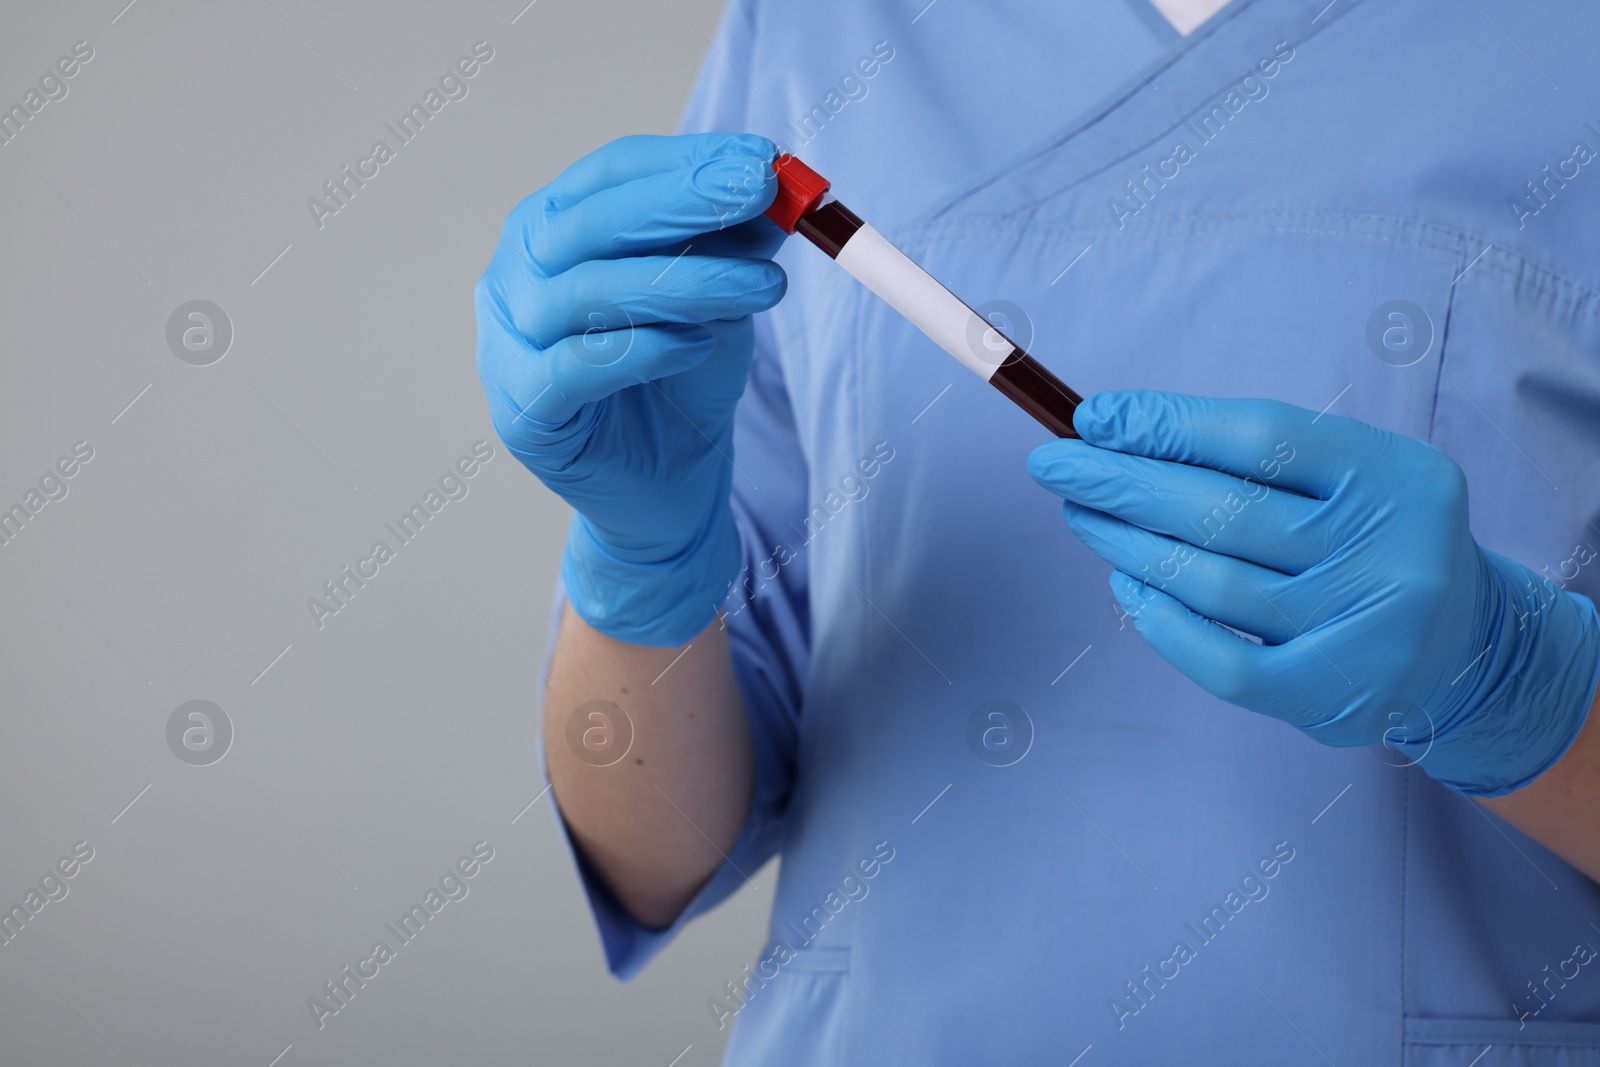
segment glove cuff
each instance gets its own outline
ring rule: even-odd
[[[1563,757],[1581,730],[1600,684],[1600,616],[1587,596],[1563,590],[1512,560],[1484,551],[1498,605],[1481,660],[1463,679],[1473,712],[1434,736],[1431,754],[1419,762],[1438,781],[1469,797],[1498,797],[1525,787]]]
[[[560,571],[567,596],[575,612],[593,628],[617,640],[640,645],[675,648],[688,642],[713,620],[727,596],[742,561],[741,541],[730,506],[719,506],[693,543],[672,558],[649,562],[631,562],[610,551],[581,513],[573,514]]]

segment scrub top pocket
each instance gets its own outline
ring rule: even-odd
[[[857,1008],[866,1006],[849,984],[851,954],[848,945],[822,948],[804,948],[793,953],[783,965],[772,965],[772,976],[762,987],[754,984],[734,1022],[727,1055],[731,1062],[841,1064],[856,1061],[845,1041]],[[770,945],[763,958],[772,958]]]
[[[1404,1067],[1461,1067],[1469,1063],[1476,1067],[1600,1067],[1600,1023],[1505,1022],[1476,1019],[1407,1019],[1405,1030],[1406,1037]]]

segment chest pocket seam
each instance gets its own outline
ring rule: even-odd
[[[1390,244],[1455,258],[1459,270],[1481,251],[1485,254],[1470,269],[1494,271],[1513,286],[1526,286],[1582,314],[1600,318],[1600,290],[1558,269],[1535,261],[1524,252],[1508,250],[1464,229],[1437,222],[1376,212],[1332,211],[1268,213],[1200,215],[1190,214],[1150,220],[1120,231],[1105,224],[1022,222],[1008,216],[951,216],[913,228],[920,242],[979,236],[990,241],[1004,234],[1021,244],[1050,243],[1071,240],[1101,240],[1242,235],[1305,236]]]

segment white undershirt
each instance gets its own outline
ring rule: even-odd
[[[1180,34],[1187,35],[1227,4],[1228,0],[1151,0],[1152,4]]]

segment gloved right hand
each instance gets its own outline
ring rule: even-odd
[[[741,565],[739,539],[730,507],[733,411],[747,380],[753,349],[752,313],[774,306],[785,292],[786,276],[770,259],[784,234],[762,215],[776,194],[771,140],[741,133],[674,137],[634,136],[615,141],[581,159],[510,212],[492,261],[476,286],[477,364],[497,432],[512,454],[576,509],[560,569],[570,603],[584,621],[617,640],[659,646],[682,645],[712,621]]]

